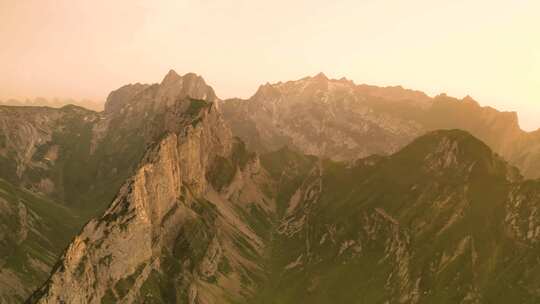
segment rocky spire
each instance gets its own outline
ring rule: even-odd
[[[313,79],[318,80],[322,80],[327,81],[329,80],[327,76],[322,72],[319,73],[313,77]]]
[[[169,83],[173,83],[176,82],[182,78],[175,70],[171,69],[165,76],[162,81],[161,84],[161,85],[165,85]]]
[[[150,86],[147,84],[134,83],[136,84],[132,84],[126,85],[118,89],[111,92],[107,98],[106,102],[104,107],[105,113],[113,113],[119,111],[124,105],[128,103],[138,94]]]
[[[178,75],[174,70],[170,70],[159,85],[159,89],[157,95],[157,99],[162,102],[164,102],[169,105],[176,100],[187,97],[213,102],[217,100],[214,90],[209,86],[206,83],[202,77],[193,73],[188,73],[182,76]]]
[[[153,103],[153,106],[158,107],[163,105],[170,106],[176,101],[188,97],[195,99],[204,100],[212,103],[218,99],[213,89],[207,85],[202,77],[193,73],[188,73],[182,76],[171,69],[159,84],[151,85],[137,83],[124,86],[110,93],[105,104],[105,113],[112,113],[120,111],[126,104],[130,104],[144,99],[147,102]],[[143,98],[137,96],[152,87],[158,89],[149,91]]]

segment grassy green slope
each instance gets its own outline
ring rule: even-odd
[[[0,298],[2,303],[7,303],[14,300],[20,302],[32,291],[46,280],[52,267],[56,262],[60,254],[83,224],[81,219],[75,215],[72,211],[61,205],[16,187],[3,180],[0,180]]]
[[[251,303],[398,303],[536,303],[539,299],[537,279],[540,273],[535,260],[540,248],[530,239],[521,240],[510,232],[506,220],[513,213],[508,210],[510,193],[517,188],[532,200],[539,197],[540,183],[522,185],[513,169],[493,154],[487,146],[464,131],[437,131],[420,138],[397,154],[387,158],[374,157],[359,161],[353,165],[325,162],[321,182],[322,188],[312,196],[307,196],[293,213],[284,217],[274,236],[268,269],[271,274]],[[535,205],[531,204],[518,212],[533,218]],[[283,230],[283,224],[293,227],[300,225],[301,229]]]

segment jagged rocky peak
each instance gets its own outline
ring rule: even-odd
[[[244,223],[239,210],[245,206],[267,206],[268,200],[254,183],[254,178],[261,175],[255,156],[247,152],[241,142],[232,139],[229,129],[223,125],[219,113],[212,104],[207,102],[199,111],[190,111],[176,114],[185,118],[177,121],[186,123],[176,132],[168,132],[149,147],[132,177],[128,179],[107,211],[101,217],[91,221],[74,240],[65,253],[46,286],[35,294],[30,302],[45,303],[220,303],[229,298],[238,302],[253,291],[253,287],[254,273],[261,272],[261,267],[255,263],[263,241]]]
[[[327,81],[330,79],[322,72],[320,72],[313,77],[314,80],[323,81]]]
[[[266,102],[270,100],[277,100],[282,99],[287,101],[287,103],[292,103],[319,100],[321,97],[321,93],[333,94],[337,92],[348,91],[352,91],[356,85],[351,81],[344,78],[338,80],[329,78],[322,72],[313,76],[305,77],[301,79],[292,81],[272,83],[267,83],[260,86],[255,94],[249,100],[256,101]]]
[[[277,99],[282,95],[279,89],[275,86],[269,83],[260,86],[254,95],[251,99],[254,100],[270,100]]]
[[[521,180],[521,177],[517,169],[509,165],[498,155],[491,150],[490,147],[469,133],[462,130],[455,129],[451,130],[439,130],[430,132],[416,139],[412,143],[395,155],[398,162],[412,163],[416,162],[422,164],[423,169],[436,175],[453,174],[457,174],[466,177],[470,175],[474,172],[494,176],[498,176],[512,181]]]
[[[322,72],[318,74],[291,81],[272,83],[268,83],[260,87],[250,100],[267,100],[280,98],[285,100],[289,103],[294,103],[300,101],[310,102],[323,99],[329,101],[342,100],[345,96],[351,99],[372,99],[374,98],[383,99],[387,101],[406,102],[410,105],[421,108],[426,108],[431,105],[432,99],[423,92],[404,88],[401,86],[393,86],[381,87],[363,84],[356,84],[351,80],[344,77],[337,79],[330,78]]]
[[[193,73],[188,73],[182,76],[178,75],[174,70],[170,70],[159,85],[158,94],[158,98],[162,101],[170,104],[181,98],[190,97],[196,99],[212,102],[216,101],[217,97],[213,89],[209,86],[206,83],[202,77]]]
[[[323,73],[321,72],[310,78],[309,77],[307,82],[303,83],[299,83],[301,84],[303,94],[309,94],[307,95],[316,94],[319,92],[326,92],[330,91],[334,88],[337,83],[337,80],[331,80]]]
[[[478,102],[471,97],[470,95],[466,95],[462,100],[463,103],[466,103],[471,104],[476,106],[480,106]]]
[[[182,79],[182,78],[175,70],[171,69],[165,76],[162,81],[161,84],[164,84],[176,82]]]
[[[321,72],[313,76],[304,78],[296,82],[304,88],[313,88],[317,90],[326,91],[332,91],[336,89],[341,89],[345,88],[350,89],[354,88],[356,86],[354,82],[343,77],[339,79],[329,78],[325,73]]]
[[[461,116],[465,117],[466,116],[470,117],[470,120],[465,122],[470,125],[476,125],[483,124],[497,130],[502,135],[506,138],[502,141],[511,140],[515,140],[519,137],[518,133],[524,134],[519,125],[519,119],[517,113],[513,111],[501,111],[489,106],[483,106],[477,101],[475,99],[468,95],[461,99],[449,96],[444,93],[435,96],[433,102],[435,108],[441,107],[448,107],[449,110],[454,111],[458,111],[461,113],[454,113],[457,117]],[[468,127],[456,125],[457,128],[466,129]],[[484,139],[481,135],[473,132],[474,135]],[[500,148],[496,146],[492,146],[496,151]],[[485,140],[490,144],[489,140]]]
[[[132,105],[138,102],[145,102],[148,106],[152,106],[155,108],[159,108],[163,106],[169,107],[179,100],[189,98],[213,102],[218,99],[212,87],[207,84],[201,76],[193,73],[188,73],[182,76],[177,73],[173,70],[170,70],[159,84],[150,85],[137,83],[124,86],[110,93],[105,104],[105,113],[109,114],[120,112],[127,104]]]
[[[122,107],[135,97],[138,94],[149,87],[151,85],[145,84],[136,83],[134,84],[129,84],[111,92],[107,98],[105,105],[105,113],[111,113],[119,111]]]
[[[440,130],[432,131],[416,139],[407,147],[401,153],[407,152],[407,148],[415,148],[419,147],[423,148],[423,152],[428,156],[434,153],[452,153],[458,162],[458,157],[462,157],[465,159],[491,157],[493,154],[489,147],[484,143],[465,131],[457,129],[450,130]]]
[[[440,129],[463,129],[484,141],[497,153],[504,156],[511,163],[519,167],[526,177],[540,177],[540,168],[538,164],[540,133],[527,133],[520,129],[517,114],[513,112],[502,112],[490,107],[482,106],[470,96],[460,99],[443,94],[431,97],[420,91],[408,89],[401,86],[392,86],[382,87],[355,83],[345,79],[329,79],[322,73],[317,75],[291,81],[266,84],[260,87],[255,95],[246,101],[223,102],[221,107],[225,119],[231,127],[234,134],[243,139],[251,150],[262,151],[274,151],[286,143],[305,153],[330,157],[334,160],[351,160],[374,154],[388,155],[397,151],[417,137],[430,131]]]
[[[433,101],[436,102],[453,103],[457,105],[461,104],[462,105],[466,106],[472,109],[481,108],[483,107],[474,99],[474,98],[469,95],[465,96],[461,99],[451,96],[444,92],[442,92],[433,97]]]
[[[305,78],[301,80],[306,80],[313,83],[314,82],[322,84],[333,84],[335,85],[340,84],[344,85],[353,86],[355,85],[353,81],[346,78],[347,77],[342,77],[338,79],[330,78],[323,72],[319,72],[319,73],[313,76]]]

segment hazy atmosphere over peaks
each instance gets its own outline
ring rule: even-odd
[[[348,77],[356,82],[377,85],[400,85],[433,95],[443,92],[459,97],[471,95],[482,104],[518,112],[521,126],[529,130],[540,127],[540,58],[540,2],[535,0],[465,1],[387,1],[358,0],[342,1],[240,1],[150,1],[0,0],[0,67],[0,99],[32,97],[36,96],[104,100],[109,91],[129,82],[153,82],[171,68],[181,73],[196,72],[215,88],[219,98],[250,97],[260,84],[299,78],[322,71],[332,78]]]

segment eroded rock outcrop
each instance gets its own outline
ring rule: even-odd
[[[176,112],[174,124],[165,117],[164,133],[147,151],[135,173],[124,185],[110,207],[103,216],[90,222],[76,238],[61,259],[61,263],[45,286],[33,298],[38,303],[101,303],[105,302],[140,303],[147,301],[197,303],[217,303],[226,298],[240,300],[244,299],[254,292],[253,283],[262,272],[260,261],[265,245],[245,220],[243,210],[253,207],[269,210],[273,208],[272,201],[261,192],[262,182],[267,182],[254,156],[245,151],[243,144],[233,139],[229,130],[224,124],[213,102],[184,96],[169,104],[170,98],[164,98],[166,110]],[[173,109],[184,109],[180,113]]]

